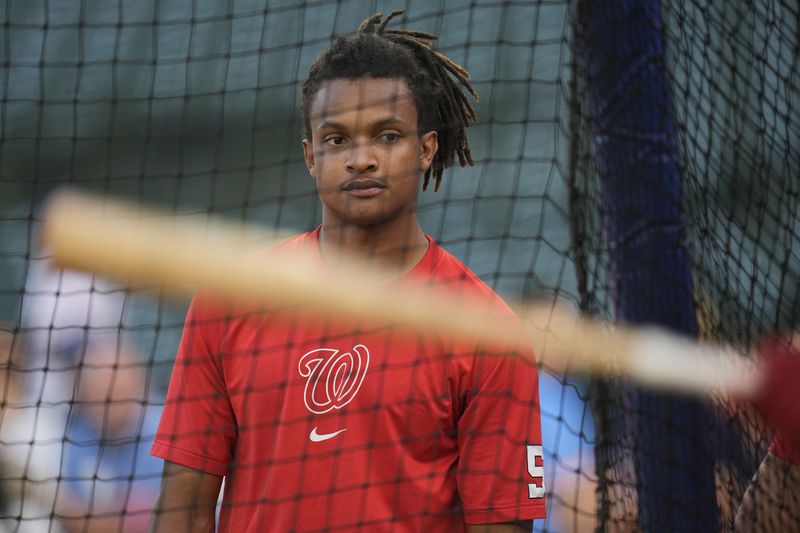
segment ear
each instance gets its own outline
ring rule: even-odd
[[[423,172],[427,171],[430,167],[435,156],[438,150],[438,135],[436,131],[429,131],[420,136],[420,142],[421,146],[420,163],[420,171]]]
[[[302,146],[305,162],[308,169],[310,175],[315,178],[317,177],[316,172],[315,160],[312,141],[304,138],[302,141]]]

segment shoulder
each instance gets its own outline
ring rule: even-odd
[[[193,298],[189,312],[189,316],[198,321],[203,322],[216,321],[246,314],[255,310],[253,303],[218,295],[206,290],[201,287]],[[318,241],[319,227],[314,230],[295,235],[270,246],[255,251],[241,259],[245,263],[261,263],[272,260],[283,253],[291,254],[291,257],[295,257],[294,253],[302,250],[306,251],[315,250]]]
[[[319,233],[321,227],[317,227],[316,229],[289,237],[277,243],[257,251],[249,257],[256,260],[267,259],[271,256],[285,252],[293,252],[306,247],[317,247],[319,240]]]
[[[445,296],[454,297],[458,305],[469,308],[476,314],[481,314],[486,317],[485,327],[496,327],[507,333],[510,338],[518,335],[527,336],[523,322],[513,309],[475,273],[456,257],[437,244],[439,259],[431,272],[431,282],[446,292]],[[507,344],[498,345],[490,341],[481,341],[475,347],[475,353],[489,354],[494,353],[509,355],[509,349]],[[524,360],[534,361],[532,349],[516,349]]]
[[[488,305],[494,310],[503,314],[514,315],[511,309],[497,293],[488,286],[485,282],[460,260],[442,247],[432,239],[430,239],[431,245],[436,247],[435,253],[438,257],[430,272],[431,280],[446,289],[451,290],[469,297]]]

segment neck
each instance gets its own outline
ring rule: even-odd
[[[355,258],[367,266],[374,265],[389,270],[396,276],[409,271],[424,257],[428,247],[428,241],[419,225],[415,212],[387,223],[365,226],[343,223],[328,223],[323,216],[323,224],[320,236],[320,250],[326,263],[335,263],[337,254],[342,254]]]

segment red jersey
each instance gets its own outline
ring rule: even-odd
[[[163,413],[152,453],[166,460],[226,478],[219,528],[225,532],[340,530],[462,531],[465,523],[497,523],[545,517],[545,511],[537,369],[532,354],[491,353],[474,343],[393,327],[378,327],[353,320],[310,318],[297,309],[258,311],[226,307],[196,296],[189,310]],[[395,284],[411,279],[452,288],[485,301],[501,316],[516,321],[508,307],[464,265],[429,238],[429,248],[419,264]],[[318,243],[319,229],[282,243],[279,248]],[[269,249],[255,258],[269,260]]]

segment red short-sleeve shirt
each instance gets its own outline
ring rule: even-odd
[[[532,354],[499,353],[434,334],[421,334],[395,327],[368,325],[351,320],[310,318],[297,309],[255,311],[218,304],[196,296],[188,313],[163,413],[152,453],[166,460],[226,478],[220,522],[221,532],[334,530],[461,531],[466,523],[496,523],[545,517],[545,511],[537,372]],[[430,239],[428,251],[419,264],[403,278],[445,286],[486,301],[498,315],[517,321],[503,302],[464,265]],[[280,248],[318,242],[319,229],[284,242]],[[255,258],[269,260],[269,249]]]

